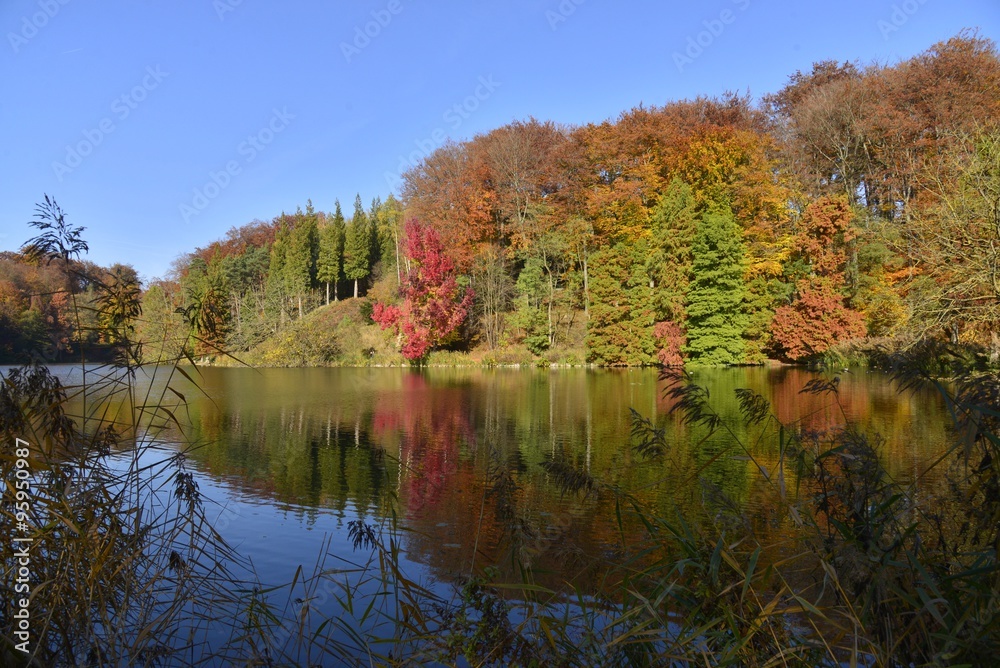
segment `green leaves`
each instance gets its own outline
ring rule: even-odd
[[[46,194],[42,203],[36,205],[36,220],[31,220],[28,224],[38,229],[40,234],[26,242],[23,249],[27,257],[35,259],[45,259],[48,263],[57,258],[67,262],[71,259],[78,259],[82,253],[86,253],[89,249],[87,242],[81,237],[85,227],[71,227],[66,220],[64,212],[55,200]]]
[[[745,347],[743,336],[749,322],[745,309],[746,288],[744,283],[745,263],[745,252],[740,230],[730,209],[726,206],[703,212],[699,221],[692,251],[693,258],[691,286],[687,296],[688,342],[685,350],[691,362],[700,365],[730,365],[743,363],[745,359]]]
[[[652,364],[656,363],[654,335],[655,318],[651,298],[651,290],[643,261],[649,248],[644,241],[633,244],[622,242],[611,248],[600,251],[591,257],[591,293],[593,300],[587,343],[589,361],[612,366]]]

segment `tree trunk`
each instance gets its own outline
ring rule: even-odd
[[[329,305],[330,301],[330,283],[326,281],[326,305]]]
[[[395,223],[393,226],[393,231],[395,250],[396,264],[397,282],[397,286],[401,285],[401,270],[399,248],[399,241],[397,228]]]
[[[354,279],[354,299],[358,298],[358,279]]]
[[[298,308],[299,316],[300,320],[303,316],[302,298],[301,295],[297,295],[297,302]]]
[[[554,297],[554,282],[550,270],[549,275],[549,294],[547,314],[548,316],[548,339],[550,347],[554,345],[554,333],[552,316],[552,312]]]

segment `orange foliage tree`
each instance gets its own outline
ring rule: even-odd
[[[814,202],[806,209],[801,222],[802,228],[794,243],[797,258],[808,268],[807,276],[799,280],[796,287],[798,293],[793,302],[777,309],[772,325],[773,342],[780,355],[792,360],[799,360],[821,354],[838,342],[864,336],[866,332],[864,315],[849,308],[842,292],[847,255],[846,248],[854,237],[851,227],[852,213],[846,197],[823,197]]]

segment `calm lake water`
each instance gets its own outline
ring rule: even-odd
[[[507,469],[517,485],[514,511],[544,535],[536,561],[545,563],[545,547],[578,548],[591,554],[613,540],[617,529],[606,497],[564,493],[541,464],[552,459],[628,491],[656,509],[699,511],[705,488],[690,478],[695,471],[743,506],[754,509],[754,486],[767,484],[757,466],[724,433],[695,445],[702,435],[668,415],[670,405],[656,370],[310,369],[207,369],[201,369],[200,392],[177,375],[170,384],[188,400],[189,440],[199,445],[190,458],[206,491],[219,506],[225,536],[253,557],[264,578],[278,580],[318,553],[322,534],[332,534],[335,549],[347,547],[347,521],[386,515],[392,496],[403,525],[411,530],[407,556],[428,566],[438,579],[468,572],[473,556],[473,537],[480,534],[478,560],[495,561],[503,547],[503,526],[487,493],[490,467]],[[771,400],[774,412],[783,423],[821,431],[844,423],[844,416],[885,437],[885,465],[895,479],[911,482],[946,446],[948,418],[936,394],[898,394],[883,374],[860,372],[841,375],[839,404],[830,397],[799,394],[806,382],[821,375],[803,370],[749,368],[695,372],[694,381],[708,387],[712,403],[743,440],[753,437],[740,430],[734,389],[751,388]],[[630,449],[631,409],[667,427],[671,451],[662,461],[642,462]],[[777,462],[776,445],[763,441],[751,451],[764,468]],[[546,527],[558,525],[558,536]]]
[[[865,431],[885,436],[884,459],[889,473],[899,481],[932,484],[917,477],[947,447],[948,417],[936,394],[898,393],[883,374],[862,371],[842,374],[838,398],[799,394],[806,382],[821,375],[797,368],[706,370],[694,374],[733,431],[705,440],[703,430],[685,426],[669,413],[670,404],[656,370],[314,369],[201,369],[200,391],[175,374],[170,384],[187,400],[188,441],[199,445],[189,458],[220,534],[251,560],[264,583],[288,583],[299,565],[311,570],[329,539],[328,568],[358,560],[347,537],[349,520],[384,518],[395,508],[405,532],[404,558],[416,577],[441,587],[478,566],[508,563],[510,518],[529,528],[530,540],[524,553],[545,585],[590,587],[595,574],[579,567],[584,557],[607,553],[619,538],[613,503],[607,493],[564,493],[543,464],[552,460],[622,489],[658,512],[703,513],[705,499],[728,498],[761,525],[784,531],[762,498],[779,459],[775,442],[739,426],[735,388],[751,388],[770,400],[776,416],[792,429],[824,430],[855,420]],[[671,450],[662,459],[646,463],[630,448],[631,409],[665,427]],[[517,487],[505,505],[487,491],[498,472],[507,472]],[[162,369],[151,383],[152,395],[163,393]],[[733,447],[733,434],[748,447]]]

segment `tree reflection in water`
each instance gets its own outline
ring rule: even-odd
[[[728,452],[722,440],[705,439],[699,427],[681,424],[668,414],[670,405],[655,371],[429,369],[421,370],[357,369],[256,370],[206,369],[206,399],[192,399],[190,409],[198,439],[207,444],[193,455],[205,473],[264,503],[296,506],[308,517],[329,508],[339,517],[386,517],[394,506],[406,531],[408,556],[429,565],[438,578],[447,580],[488,564],[510,565],[512,555],[531,565],[539,581],[551,586],[590,585],[595,574],[587,571],[588,557],[606,555],[622,543],[612,499],[605,492],[571,493],[562,490],[545,464],[551,461],[634,495],[650,509],[670,515],[678,508],[690,515],[742,510],[758,531],[771,532],[777,540],[793,529],[775,520],[762,474],[742,453]],[[855,373],[842,376],[839,395],[847,416],[886,436],[885,462],[891,475],[905,481],[941,450],[947,420],[934,396],[898,394],[882,375]],[[697,371],[695,380],[708,386],[714,407],[740,430],[734,390],[745,386],[769,398],[778,418],[803,430],[823,430],[842,423],[844,416],[827,398],[798,393],[814,373],[796,368]],[[665,428],[671,448],[662,461],[642,463],[629,446],[631,407]],[[778,463],[775,443],[759,442],[753,455],[766,469]],[[340,522],[322,528],[347,546],[346,526]]]

